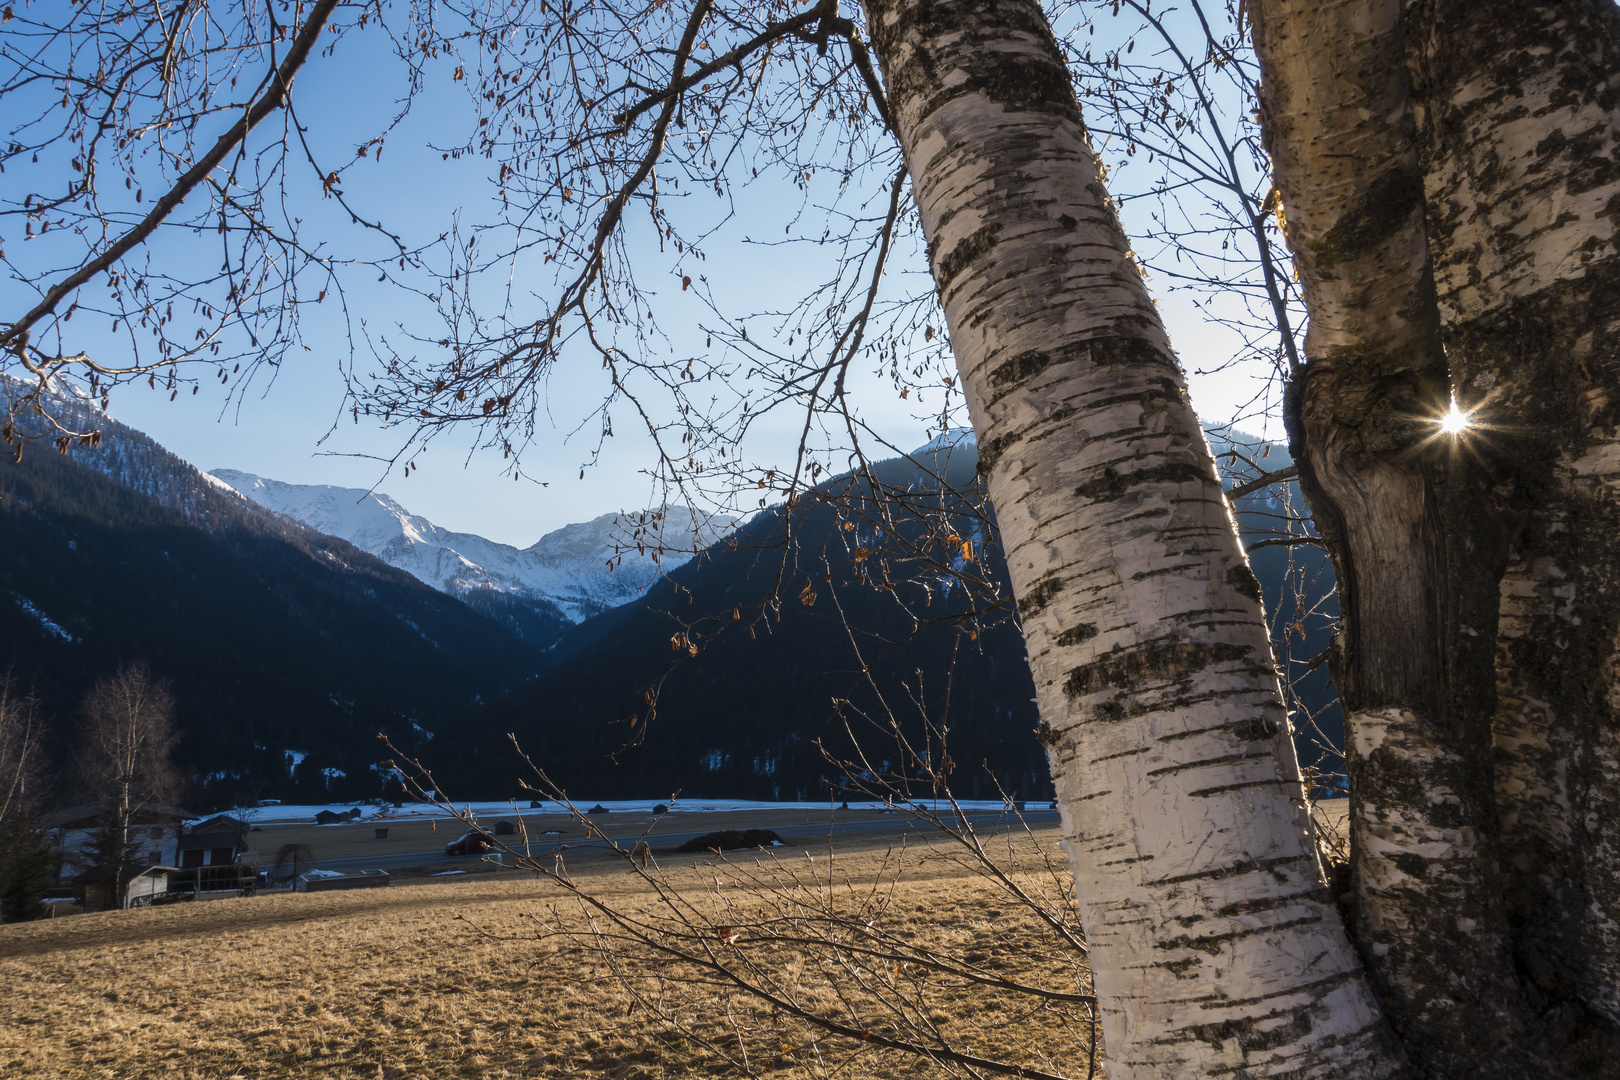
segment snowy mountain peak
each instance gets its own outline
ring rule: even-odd
[[[349,542],[444,592],[464,598],[493,594],[534,604],[574,623],[636,598],[664,571],[683,563],[735,523],[722,516],[705,521],[678,507],[656,513],[606,514],[588,522],[567,525],[544,536],[524,550],[473,534],[450,531],[409,511],[384,493],[329,486],[291,484],[231,469],[215,469],[211,475],[258,504]]]
[[[972,428],[951,428],[938,434],[927,443],[912,452],[911,457],[917,457],[962,448],[976,448],[976,436]]]

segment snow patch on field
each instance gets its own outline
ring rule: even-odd
[[[363,815],[355,822],[382,822],[391,820],[422,819],[442,820],[467,814],[492,821],[517,814],[526,817],[567,818],[568,810],[553,801],[543,801],[539,808],[529,808],[527,799],[514,803],[510,801],[484,801],[455,804],[452,810],[421,803],[408,803],[398,809],[390,806],[359,806]],[[655,805],[666,805],[671,816],[686,813],[753,813],[772,810],[792,810],[827,813],[830,807],[828,802],[781,802],[742,800],[684,800],[671,803],[655,799],[598,801],[582,798],[574,803],[580,810],[599,805],[610,814],[648,814]],[[356,803],[327,804],[269,805],[254,809],[254,824],[312,822],[319,812],[328,810],[347,814]],[[996,811],[1008,809],[1003,800],[962,800],[957,804],[967,811]],[[879,803],[850,801],[851,810],[905,810],[901,804],[888,808]],[[1029,802],[1025,808],[1030,811],[1048,809],[1045,802]],[[950,805],[941,800],[937,812],[948,815]],[[925,808],[934,809],[931,800]]]

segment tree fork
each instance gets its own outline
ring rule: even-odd
[[[1207,444],[1184,392],[1182,375],[1103,186],[1067,70],[1039,4],[871,0],[867,20],[910,176],[1017,596],[1099,996],[1110,1074],[1121,1079],[1220,1075],[1358,1078],[1404,1076],[1405,1064],[1324,889],[1255,580],[1241,551]]]

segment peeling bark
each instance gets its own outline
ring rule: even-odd
[[[1609,0],[1421,0],[1407,3],[1407,43],[1440,311],[1460,402],[1480,411],[1472,449],[1500,475],[1495,496],[1524,515],[1501,591],[1497,659],[1496,763],[1509,912],[1519,962],[1567,1053],[1615,1076],[1620,1064],[1612,1023],[1620,1017],[1620,695],[1614,690],[1620,637],[1620,265],[1615,215],[1620,207],[1620,14]]]
[[[869,23],[908,167],[1018,600],[1103,1014],[1109,1075],[1118,1078],[1217,1076],[1358,1078],[1400,1076],[1406,1068],[1323,885],[1257,591],[1176,361],[1103,187],[1067,71],[1037,2],[869,0]]]
[[[1489,476],[1436,429],[1451,397],[1425,229],[1424,184],[1412,127],[1398,0],[1263,0],[1251,7],[1255,46],[1262,66],[1265,140],[1286,211],[1287,234],[1310,314],[1305,366],[1290,388],[1288,421],[1301,487],[1335,562],[1343,620],[1331,666],[1346,714],[1351,799],[1351,925],[1379,996],[1417,1066],[1432,1075],[1521,1077],[1546,1068],[1544,1042],[1521,992],[1510,949],[1495,847],[1495,795],[1491,783],[1491,654],[1506,530],[1486,494]]]

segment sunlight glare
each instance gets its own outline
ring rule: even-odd
[[[1452,435],[1460,434],[1469,427],[1469,418],[1467,414],[1460,411],[1453,400],[1448,412],[1440,418],[1439,423],[1440,431],[1445,434]]]

